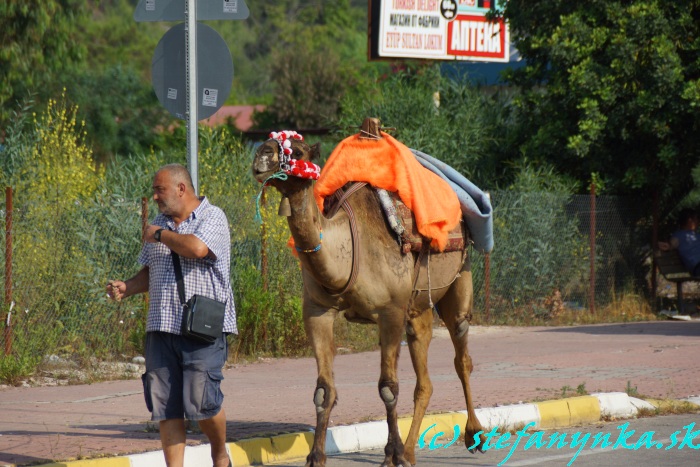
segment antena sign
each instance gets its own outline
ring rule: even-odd
[[[479,0],[372,0],[370,4],[370,59],[402,58],[504,62],[509,62],[509,35],[507,26],[502,19],[491,21],[486,18],[486,14],[500,3],[499,1]]]

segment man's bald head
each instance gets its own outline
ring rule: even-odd
[[[162,166],[155,175],[161,172],[167,172],[170,176],[172,181],[177,184],[184,183],[190,191],[194,194],[194,188],[191,176],[187,168],[181,164],[177,163],[173,163]]]
[[[153,182],[153,199],[156,202],[161,213],[170,216],[178,222],[188,216],[199,204],[200,200],[194,190],[191,177],[187,169],[180,164],[169,164],[162,167],[156,172]]]

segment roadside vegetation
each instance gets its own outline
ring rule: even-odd
[[[285,2],[250,2],[251,19],[212,24],[230,46],[236,72],[229,104],[265,104],[266,110],[255,115],[256,128],[263,130],[322,128],[328,132],[305,135],[309,143],[321,142],[323,159],[368,116],[379,118],[398,140],[447,162],[493,196],[496,247],[490,259],[490,312],[484,314],[484,258],[472,255],[476,289],[475,325],[571,325],[656,319],[658,305],[649,286],[649,243],[655,218],[666,234],[679,207],[695,206],[700,197],[700,138],[699,1],[610,1],[594,6],[557,2],[509,0],[503,13],[512,25],[512,39],[528,65],[505,74],[503,86],[483,87],[440,64],[405,62],[366,62],[366,1]],[[3,324],[11,314],[12,351],[0,355],[0,380],[12,384],[42,372],[52,354],[90,368],[96,361],[126,361],[142,351],[146,304],[141,298],[108,304],[103,291],[106,279],[131,276],[136,270],[143,197],[149,197],[152,173],[165,162],[185,162],[185,126],[167,114],[154,97],[149,79],[151,55],[168,24],[133,22],[134,0],[113,0],[105,2],[48,0],[30,7],[15,0],[0,5],[0,22],[7,38],[0,51],[0,182],[14,190],[13,233],[13,296],[0,313]],[[298,265],[286,245],[289,236],[285,221],[276,214],[279,198],[273,189],[262,193],[250,174],[253,147],[262,137],[250,137],[227,125],[214,129],[200,125],[200,191],[225,210],[231,223],[234,257],[232,272],[241,335],[231,338],[232,360],[309,355],[301,317],[301,284]],[[599,196],[614,199],[624,221],[624,232],[600,232],[591,253],[586,228],[574,201],[594,187]],[[363,351],[377,347],[376,329],[337,320],[338,351]],[[589,313],[586,304],[592,254],[596,268],[615,268],[609,279],[598,284],[596,313]],[[254,221],[258,204],[263,224]]]

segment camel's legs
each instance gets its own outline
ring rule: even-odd
[[[455,351],[454,365],[462,384],[467,407],[468,418],[465,428],[465,443],[467,447],[474,445],[474,435],[483,429],[475,413],[469,381],[473,366],[468,350],[468,332],[473,304],[473,297],[472,276],[469,261],[467,261],[458,277],[444,296],[437,304],[439,312],[450,334]],[[486,441],[484,434],[480,437],[482,443]]]
[[[387,413],[388,439],[385,449],[385,459],[381,467],[413,467],[404,457],[404,446],[398,431],[396,404],[398,399],[399,389],[397,372],[400,347],[406,322],[404,313],[396,310],[388,310],[380,314],[379,323],[381,354],[381,372],[378,386],[380,396],[385,405]]]
[[[316,407],[317,418],[313,446],[307,458],[306,467],[324,467],[326,461],[325,446],[326,434],[331,411],[336,402],[337,397],[333,374],[333,364],[335,353],[335,347],[333,335],[333,323],[337,314],[334,310],[315,314],[304,307],[304,322],[307,336],[313,349],[317,364],[318,375],[314,397],[314,403]]]
[[[409,320],[406,332],[408,345],[414,370],[416,375],[416,386],[414,392],[414,412],[411,427],[405,445],[405,458],[415,466],[415,448],[419,434],[421,424],[433,391],[433,387],[429,376],[427,364],[428,358],[428,350],[432,337],[433,315],[432,310],[428,310]]]

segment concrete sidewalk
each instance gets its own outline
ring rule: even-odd
[[[541,427],[595,421],[602,412],[632,410],[639,402],[622,392],[646,397],[681,399],[700,394],[700,321],[670,321],[662,322],[566,327],[471,327],[470,350],[475,366],[471,382],[475,402],[483,409],[478,414],[484,425],[520,421],[533,416]],[[140,379],[72,386],[0,389],[0,465],[43,465],[55,462],[73,467],[163,466],[158,433],[147,423],[148,415],[143,400]],[[317,370],[313,358],[265,360],[254,364],[235,365],[225,370],[223,386],[230,447],[236,464],[265,463],[308,451],[309,432],[315,423],[315,411],[312,400]],[[333,412],[330,449],[366,448],[371,443],[385,444],[384,422],[367,423],[384,417],[384,407],[377,394],[379,352],[337,356],[335,367],[339,401]],[[434,390],[428,413],[451,413],[433,416],[425,421],[452,427],[465,407],[460,383],[454,371],[452,345],[443,332],[437,332],[430,349],[429,363]],[[398,407],[400,415],[409,416],[412,410],[412,394],[415,380],[406,348],[399,362],[400,393]],[[203,435],[188,435],[188,459],[194,465],[210,465],[193,461],[209,454]],[[604,394],[577,398],[577,392]],[[606,413],[610,416],[625,416],[621,413]]]

